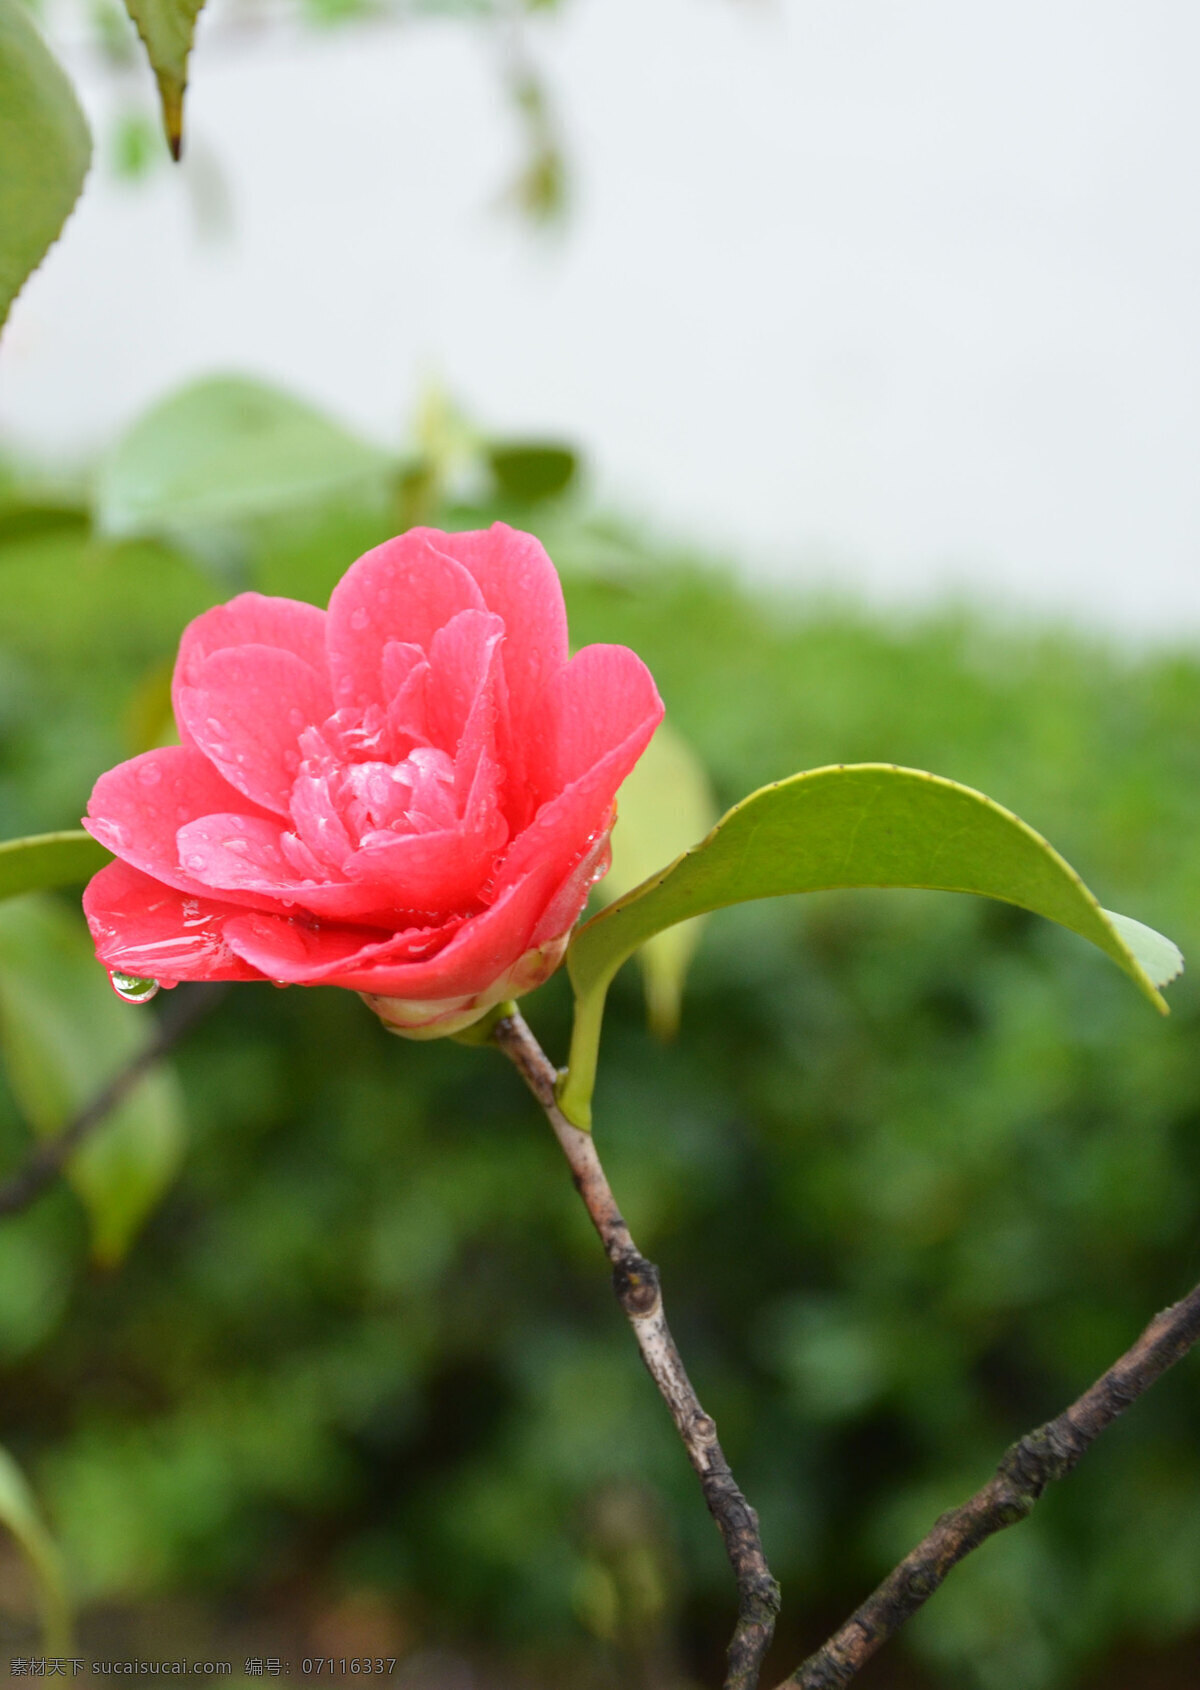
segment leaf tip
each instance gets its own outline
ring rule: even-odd
[[[1182,952],[1169,938],[1135,919],[1110,911],[1102,911],[1104,915],[1139,971],[1154,989],[1154,1000],[1161,1013],[1170,1013],[1160,990],[1178,978],[1184,970],[1185,964]]]
[[[160,97],[165,137],[173,161],[177,163],[181,161],[183,145],[183,100],[185,84],[175,77],[165,74],[161,74],[157,77]]]

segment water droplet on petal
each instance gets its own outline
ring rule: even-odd
[[[351,614],[350,625],[355,631],[362,632],[368,626],[369,616],[366,608],[360,607]]]
[[[186,863],[188,867],[194,870],[204,869],[207,857],[200,853],[192,853],[186,859]]]
[[[116,995],[125,1001],[136,1004],[149,1002],[160,990],[159,983],[152,979],[139,977],[117,971],[109,971],[110,984]]]
[[[294,730],[298,732],[306,727],[305,715],[303,711],[297,707],[294,707],[289,710],[288,716],[289,724]]]
[[[152,761],[145,761],[138,766],[138,780],[146,787],[157,785],[161,781],[162,773],[156,762]]]

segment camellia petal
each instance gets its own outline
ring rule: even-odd
[[[464,565],[476,580],[489,609],[501,616],[507,632],[502,653],[508,719],[498,724],[498,749],[508,776],[507,808],[515,828],[524,827],[537,805],[532,793],[537,771],[533,746],[544,690],[568,662],[568,626],[561,585],[550,558],[537,538],[497,522],[488,530],[442,535],[426,529],[432,544]]]
[[[653,700],[643,697],[641,718],[635,717],[624,739],[597,760],[564,789],[542,805],[530,826],[514,841],[497,876],[498,889],[543,862],[551,865],[560,878],[592,849],[597,839],[607,834],[612,824],[614,794],[647,746],[662,716],[663,708],[655,690]]]
[[[416,644],[427,652],[437,631],[461,610],[486,608],[479,588],[467,570],[436,550],[419,530],[413,530],[366,553],[349,570],[331,595],[326,632],[329,670],[337,706],[387,703],[382,693],[382,656],[388,642]]]
[[[180,686],[176,704],[181,727],[232,786],[256,803],[285,816],[301,759],[298,743],[302,730],[323,723],[333,710],[326,669],[317,670],[290,651],[254,644],[217,650],[197,667],[195,684]]]
[[[178,859],[177,835],[181,827],[207,814],[245,809],[245,801],[198,750],[189,746],[159,748],[121,764],[101,776],[94,787],[83,826],[114,855],[166,885],[188,893],[208,895],[210,889],[187,872]],[[254,901],[232,898],[232,902]]]
[[[179,722],[179,689],[196,684],[202,663],[217,650],[251,644],[273,647],[290,652],[319,671],[325,672],[325,611],[299,601],[247,592],[202,614],[186,627],[182,637],[173,676],[172,697]]]
[[[503,845],[507,831],[502,817],[494,809],[481,817],[474,831],[463,827],[428,832],[376,837],[347,860],[345,872],[376,896],[385,889],[398,907],[451,914],[476,901],[480,888],[489,875],[494,858]]]
[[[469,720],[481,701],[492,724],[497,710],[491,696],[499,681],[498,649],[506,634],[505,623],[496,615],[480,611],[461,611],[433,636],[429,651],[430,675],[427,691],[427,722],[431,742],[452,754],[457,751]]]
[[[226,941],[243,959],[272,979],[297,983],[324,983],[381,995],[422,1000],[478,994],[495,984],[524,954],[546,891],[545,877],[535,874],[508,888],[501,900],[475,917],[455,922],[446,940],[446,928],[406,930],[382,942],[347,927],[320,926],[240,912],[225,924]]]
[[[630,739],[639,742],[630,762],[631,769],[662,717],[663,708],[650,673],[643,662],[628,648],[612,645],[595,645],[583,648],[547,687],[532,738],[542,799],[562,791],[596,765],[613,747]]]
[[[183,980],[247,980],[267,978],[228,948],[222,933],[227,916],[238,913],[231,905],[193,897],[166,886],[118,859],[95,874],[85,891],[83,905],[99,959],[110,970],[173,983]]]
[[[450,534],[420,529],[438,549],[464,566],[477,582],[487,607],[501,618],[507,631],[504,659],[514,734],[523,742],[544,687],[568,661],[568,624],[561,586],[554,566],[538,539],[499,522],[488,530]]]
[[[303,909],[306,914],[343,921],[362,921],[389,929],[393,927],[395,905],[375,885],[365,886],[342,880],[313,881],[297,872],[285,849],[283,831],[277,820],[226,812],[202,817],[181,827],[176,845],[185,870],[209,892],[223,897],[252,895],[256,905],[265,900]]]
[[[416,925],[384,937],[348,924],[322,923],[268,913],[239,911],[225,926],[228,942],[242,957],[268,977],[287,983],[342,985],[347,976],[370,968],[384,958],[396,966],[444,951],[455,928],[439,922],[427,927]]]
[[[535,947],[547,944],[558,936],[569,933],[585,906],[591,889],[607,872],[611,864],[611,843],[609,833],[612,823],[611,811],[602,831],[595,840],[591,848],[576,864],[545,906],[530,938],[530,944]]]

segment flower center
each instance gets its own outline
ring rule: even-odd
[[[377,761],[360,762],[341,768],[335,801],[351,834],[363,844],[371,843],[373,834],[421,832],[452,826],[457,819],[454,797],[454,763],[447,753],[432,747],[416,747],[401,761],[393,764]]]

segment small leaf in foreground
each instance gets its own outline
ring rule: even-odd
[[[980,793],[931,774],[881,764],[817,769],[765,787],[734,807],[702,842],[585,924],[574,936],[566,956],[576,998],[570,1061],[559,1102],[572,1122],[587,1127],[606,992],[615,971],[641,944],[678,922],[735,903],[798,892],[853,887],[908,887],[978,893],[1027,908],[1082,935],[1108,954],[1164,1014],[1167,1007],[1137,945],[1105,913],[1072,868],[1033,829]]]
[[[126,1006],[112,993],[81,921],[52,901],[31,897],[0,908],[0,1038],[9,1084],[18,1105],[39,1136],[52,1139],[146,1041],[154,1029],[145,1015]],[[172,1071],[161,1063],[141,1079],[67,1162],[67,1177],[89,1211],[95,1260],[108,1267],[118,1262],[175,1175],[183,1152],[184,1134],[181,1096]]]
[[[0,1446],[0,1527],[6,1528],[17,1542],[33,1574],[42,1617],[43,1645],[47,1655],[62,1657],[70,1653],[72,1623],[63,1570],[59,1553],[42,1519],[28,1481],[8,1451]]]
[[[38,33],[22,0],[0,0],[0,327],[27,277],[36,269],[59,234],[80,193],[90,161],[91,143],[87,125],[68,79]]]
[[[597,899],[609,904],[642,883],[660,865],[703,838],[716,820],[717,809],[707,775],[695,751],[664,721],[617,795],[617,822],[612,833],[612,867],[596,888]],[[678,1029],[684,980],[700,934],[701,918],[679,923],[649,938],[639,952],[651,1029],[661,1037],[671,1037]]]

